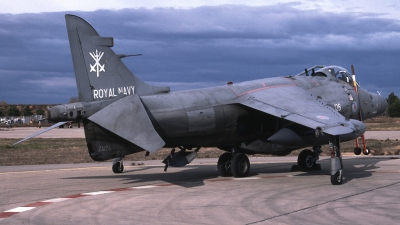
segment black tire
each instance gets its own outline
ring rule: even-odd
[[[331,175],[331,184],[334,185],[341,185],[343,181],[343,178],[340,172],[341,171],[337,171],[334,175]]]
[[[124,167],[122,163],[120,162],[115,163],[112,167],[112,171],[115,173],[122,173],[124,169]]]
[[[219,157],[219,159],[217,165],[218,171],[220,176],[223,177],[227,177],[232,176],[231,165],[231,156],[232,154],[228,152],[224,153]]]
[[[247,177],[250,170],[250,163],[248,158],[245,154],[239,153],[237,154],[235,154],[231,161],[231,165],[232,175],[235,177]]]
[[[306,171],[313,170],[315,166],[315,162],[311,161],[315,158],[315,154],[310,150],[306,149],[307,150],[304,150],[299,154],[297,163],[298,163],[299,168],[303,171]]]
[[[366,148],[366,152],[363,152],[364,155],[369,155],[370,153],[370,151],[368,147]]]
[[[357,147],[355,148],[354,149],[354,154],[356,155],[360,155],[362,151],[361,148]]]

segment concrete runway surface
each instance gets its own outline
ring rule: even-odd
[[[180,224],[397,224],[400,220],[400,160],[393,157],[353,156],[344,156],[344,185],[333,187],[330,183],[330,159],[325,157],[319,161],[322,167],[322,171],[300,172],[290,172],[291,165],[295,164],[297,157],[280,157],[252,158],[250,177],[239,179],[218,177],[216,166],[217,159],[195,159],[190,166],[179,168],[169,168],[166,174],[159,161],[145,161],[145,166],[131,166],[125,161],[125,171],[121,174],[112,174],[110,163],[101,163],[58,165],[16,166],[0,167],[0,224]]]

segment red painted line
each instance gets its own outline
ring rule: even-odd
[[[0,213],[0,218],[7,218],[12,216],[13,215],[17,214],[19,212],[4,212]]]
[[[222,179],[208,180],[206,181],[212,182],[216,182],[225,181],[229,181],[233,180],[230,178],[226,178],[228,179]]]
[[[65,198],[72,198],[72,199],[76,198],[85,197],[89,195],[75,194],[77,195],[66,196],[68,197],[62,197]]]
[[[38,207],[50,204],[53,202],[36,202],[34,203],[33,203],[23,206],[24,207]]]
[[[115,191],[117,192],[122,191],[126,191],[131,190],[133,189],[125,188],[118,188],[114,189],[110,189],[109,191]]]
[[[59,201],[50,201],[51,199],[49,201],[47,200],[31,203],[24,206],[15,208],[16,209],[11,209],[10,211],[24,207],[31,207],[28,210],[54,203],[56,203]],[[5,211],[0,213],[0,219],[7,218],[12,216],[21,212],[28,211],[26,210],[21,210],[23,211],[15,212],[9,212]],[[79,194],[76,194],[74,195],[68,196],[60,198],[61,199],[73,199],[90,196],[92,195]],[[158,184],[146,186],[141,186],[144,187],[159,187],[178,186],[175,184],[168,183],[164,183],[162,184]],[[206,180],[204,181],[215,182],[228,181],[232,181],[235,179],[229,178],[222,178],[220,179],[216,179]],[[130,188],[119,188],[107,190],[110,191],[116,191],[114,192],[122,191],[135,190],[135,186]],[[279,175],[281,176],[272,176],[260,177],[263,178],[278,178],[289,177],[284,175]],[[137,187],[137,189],[142,189],[139,187]]]

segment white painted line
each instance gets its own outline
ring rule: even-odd
[[[53,203],[60,202],[71,199],[69,198],[53,198],[55,199],[50,199],[42,201],[40,202],[46,202]]]
[[[116,192],[114,191],[99,191],[95,192],[83,193],[81,195],[95,196],[96,195],[106,194]]]
[[[241,178],[232,178],[232,180],[249,180],[262,179],[259,177],[245,177]]]
[[[18,212],[16,213],[24,212],[35,208],[37,207],[19,207],[12,209],[11,209],[3,212]]]
[[[149,186],[144,186],[132,187],[128,189],[143,189],[154,188],[158,186],[151,185],[147,185]]]

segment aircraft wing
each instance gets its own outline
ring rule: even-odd
[[[317,99],[317,96],[312,96],[311,93],[304,89],[297,86],[287,86],[285,87],[265,89],[248,94],[246,99],[241,102],[241,104],[260,111],[294,122],[313,129],[321,128],[322,132],[332,135],[341,135],[353,132],[355,129],[353,124],[334,109],[326,104],[323,100]]]

